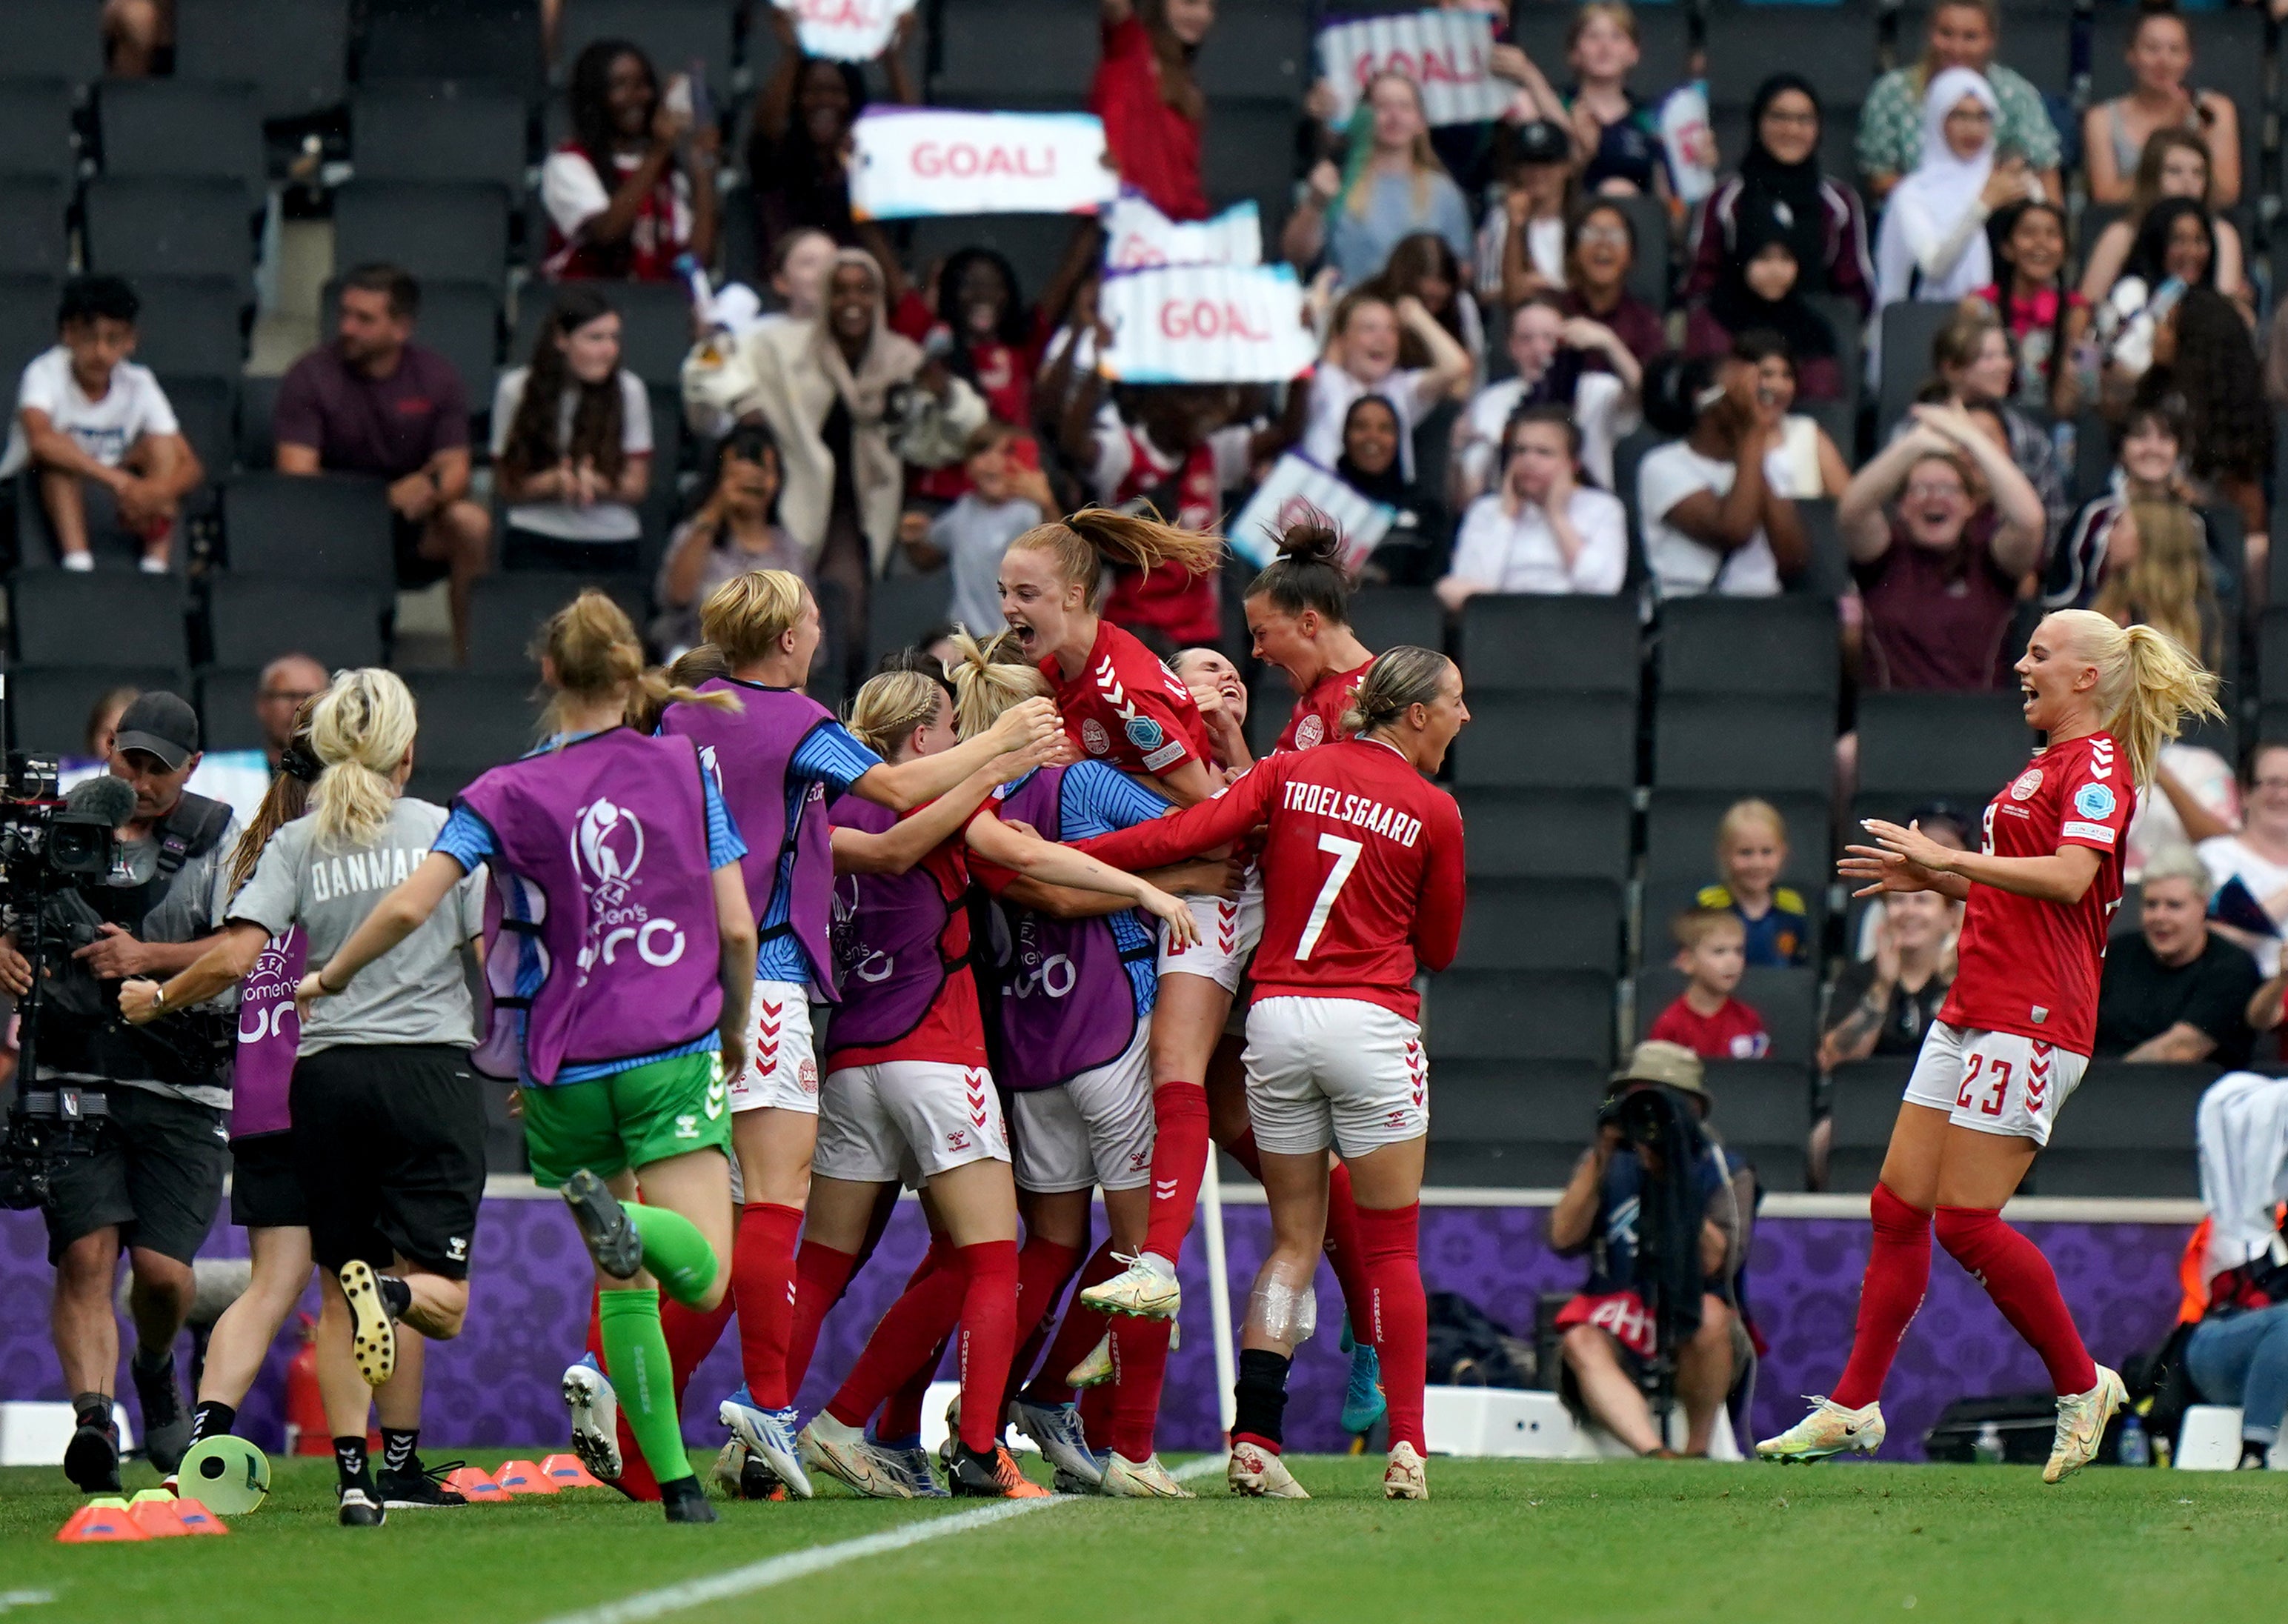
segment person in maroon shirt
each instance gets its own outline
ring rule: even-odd
[[[2039,497],[1997,440],[2005,432],[1961,408],[1916,406],[1915,424],[1851,479],[1838,504],[1838,522],[1866,609],[1862,681],[1877,689],[1977,690],[1999,686],[2003,647],[2020,581],[2038,564],[2046,520]]]
[[[469,600],[473,583],[488,568],[490,519],[484,506],[470,498],[469,407],[458,373],[444,357],[411,341],[420,302],[418,282],[398,266],[377,264],[354,268],[340,286],[337,340],[300,358],[282,380],[274,412],[276,468],[283,474],[349,473],[386,479],[394,521],[396,572],[400,585],[419,587],[449,575],[456,658],[466,661]]]
[[[1593,202],[1575,214],[1568,234],[1564,310],[1568,316],[1586,318],[1610,329],[1642,364],[1649,365],[1670,348],[1662,316],[1654,307],[1628,291],[1628,282],[1639,250],[1633,222],[1624,210],[1612,201]],[[1584,364],[1588,370],[1614,370],[1606,359],[1592,351]]]
[[[1164,214],[1178,221],[1204,219],[1210,212],[1201,178],[1201,142],[1207,102],[1193,75],[1192,59],[1215,20],[1215,0],[1100,0],[1103,53],[1091,89],[1089,106],[1104,123],[1108,147],[1124,180],[1142,193]]]

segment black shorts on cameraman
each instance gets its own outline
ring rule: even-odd
[[[91,1153],[64,1157],[51,1172],[52,1200],[46,1210],[49,1263],[55,1265],[72,1243],[108,1226],[117,1226],[122,1251],[142,1249],[189,1265],[217,1216],[229,1156],[223,1111],[131,1085],[115,1084],[104,1091],[107,1114],[100,1118]]]

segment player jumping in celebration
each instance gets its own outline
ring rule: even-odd
[[[671,1523],[717,1520],[683,1446],[660,1307],[662,1290],[689,1309],[711,1311],[724,1295],[732,1238],[726,1076],[741,1069],[757,939],[738,866],[745,850],[696,749],[685,739],[644,736],[624,725],[630,712],[670,695],[664,677],[645,669],[641,646],[623,610],[591,589],[550,619],[538,639],[543,678],[552,691],[550,739],[532,755],[488,772],[464,791],[422,862],[302,986],[303,1001],[342,995],[360,971],[417,928],[465,877],[488,866],[497,890],[488,910],[487,976],[495,1018],[477,1059],[489,1072],[518,1076],[533,1178],[560,1192],[597,1265],[604,1363]],[[730,707],[735,699],[679,692],[677,700]]]
[[[1464,899],[1462,826],[1452,798],[1428,782],[1467,717],[1459,671],[1442,654],[1401,646],[1377,659],[1342,721],[1352,740],[1268,757],[1213,801],[1082,847],[1123,867],[1166,862],[1265,829],[1266,917],[1243,1059],[1249,1106],[1271,1212],[1274,1248],[1256,1279],[1243,1330],[1228,1482],[1235,1493],[1304,1498],[1279,1458],[1286,1379],[1294,1349],[1316,1321],[1313,1279],[1326,1227],[1329,1149],[1347,1163],[1355,1192],[1370,1333],[1381,1356],[1393,1442],[1384,1482],[1388,1499],[1426,1499],[1423,1418],[1427,1319],[1417,1253],[1418,1200],[1426,1137],[1426,1076],[1413,981],[1418,964],[1442,970],[1458,947]]]
[[[682,702],[666,709],[660,731],[693,739],[746,844],[743,874],[762,943],[754,975],[747,1068],[731,1080],[732,1134],[744,1193],[732,1266],[744,1383],[719,1410],[735,1438],[798,1497],[810,1493],[797,1449],[787,1355],[796,1315],[797,1251],[816,1143],[819,1080],[808,1004],[832,1000],[836,983],[828,937],[832,881],[826,802],[848,793],[902,812],[946,793],[997,755],[1055,736],[1055,716],[1045,703],[1011,716],[995,733],[938,754],[889,766],[802,691],[821,639],[818,606],[798,576],[776,570],[743,574],[716,590],[701,607],[702,633],[729,665],[730,676],[702,684],[698,692],[737,700],[735,710]],[[612,1435],[608,1397],[591,1374],[576,1366],[566,1374],[568,1395],[576,1395],[575,1433],[599,1450]],[[830,1302],[848,1275],[816,1284]]]
[[[2048,741],[1987,807],[1978,852],[1948,850],[1913,828],[1867,820],[1874,845],[1851,845],[1839,868],[1869,894],[1931,891],[1966,903],[1956,978],[1919,1054],[1871,1202],[1873,1232],[1850,1359],[1834,1390],[1802,1422],[1756,1446],[1760,1458],[1788,1462],[1879,1449],[1886,1434],[1879,1395],[1901,1338],[1926,1294],[1933,1236],[1985,1289],[2006,1319],[2043,1359],[2058,1395],[2055,1438],[2043,1480],[2054,1484],[2087,1463],[2125,1395],[2120,1376],[2092,1361],[2042,1252],[2000,1218],[2088,1064],[2108,925],[2122,895],[2125,834],[2158,754],[2189,715],[2219,716],[2214,679],[2165,633],[2085,611],[2060,611],[2041,621],[2017,665],[2026,722]]]

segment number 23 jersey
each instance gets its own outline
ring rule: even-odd
[[[1937,1018],[1959,1029],[2005,1032],[2046,1042],[2076,1055],[2091,1053],[2107,934],[2122,896],[2125,831],[2137,805],[2126,754],[2110,735],[2101,733],[2048,747],[1995,796],[1983,813],[1981,851],[2005,858],[2044,857],[2075,844],[2096,851],[2101,861],[2092,883],[2073,905],[2040,901],[1982,884],[1971,885],[1958,946],[1958,970]]]

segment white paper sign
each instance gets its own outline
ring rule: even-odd
[[[1227,539],[1233,549],[1259,567],[1268,565],[1277,553],[1276,538],[1296,523],[1318,516],[1331,521],[1344,544],[1343,566],[1355,570],[1381,541],[1397,518],[1396,510],[1360,495],[1338,477],[1297,453],[1283,455],[1241,511],[1227,527]]]
[[[856,120],[850,188],[854,218],[870,219],[983,214],[1093,213],[1117,195],[1117,177],[1108,162],[1101,122],[1093,115],[1076,114],[1020,114],[884,107],[870,108]]]
[[[1256,265],[1262,261],[1262,235],[1257,205],[1246,201],[1204,222],[1173,222],[1140,194],[1124,189],[1104,216],[1107,242],[1104,263],[1108,270],[1123,271],[1168,265]]]
[[[776,0],[781,9],[793,15],[801,48],[808,55],[845,61],[867,62],[881,55],[888,46],[901,18],[914,10],[918,0]]]
[[[1492,75],[1490,66],[1493,42],[1491,20],[1481,13],[1432,10],[1412,14],[1370,18],[1339,24],[1320,32],[1318,40],[1323,73],[1333,91],[1336,105],[1329,122],[1337,127],[1347,123],[1369,79],[1384,71],[1398,72],[1420,87],[1426,115],[1432,126],[1484,122],[1498,117],[1513,101],[1516,87]]]
[[[1100,372],[1109,380],[1133,384],[1230,384],[1290,380],[1309,368],[1317,357],[1315,337],[1302,320],[1302,289],[1291,265],[1164,267],[1108,274],[1100,295],[1100,313],[1114,337],[1100,360]]]
[[[1704,84],[1693,81],[1672,91],[1660,107],[1659,123],[1672,178],[1680,200],[1689,206],[1697,204],[1714,192],[1717,155]]]

